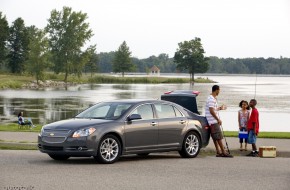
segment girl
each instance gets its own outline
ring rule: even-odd
[[[239,129],[241,131],[247,131],[247,124],[249,119],[250,113],[249,109],[250,109],[247,101],[243,100],[239,103],[239,107],[242,108],[242,109],[238,111],[238,115]],[[245,150],[247,150],[247,138],[245,138],[245,148],[244,150],[242,145],[243,143],[243,138],[240,138],[240,151]]]
[[[37,127],[33,124],[31,119],[30,118],[26,119],[24,119],[23,114],[23,112],[20,112],[18,115],[18,124],[21,125],[27,125],[33,128]]]

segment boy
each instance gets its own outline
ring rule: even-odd
[[[247,127],[248,133],[248,144],[252,144],[252,152],[251,152],[246,156],[249,156],[258,157],[258,153],[256,145],[256,139],[258,135],[259,131],[259,113],[256,107],[257,103],[258,102],[254,99],[252,99],[249,104],[249,105],[252,109],[252,111],[250,117],[248,121]]]

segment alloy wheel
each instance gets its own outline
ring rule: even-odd
[[[199,148],[199,142],[198,137],[192,134],[190,134],[186,139],[185,146],[187,153],[192,156],[196,154],[198,152]]]
[[[118,157],[119,153],[119,146],[118,142],[114,139],[109,137],[103,140],[100,147],[100,154],[103,159],[107,162],[111,162],[115,160]]]

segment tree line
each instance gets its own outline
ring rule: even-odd
[[[290,58],[242,58],[244,59],[238,58],[237,59],[231,58],[219,58],[214,56],[210,56],[208,62],[208,68],[207,73],[226,74],[275,74],[290,75]],[[150,68],[155,65],[160,69],[162,73],[175,73],[179,72],[188,73],[187,69],[182,71],[178,70],[177,65],[174,61],[174,58],[169,58],[169,54],[161,54],[157,56],[151,56],[147,58],[143,59],[133,58],[132,60],[136,68],[135,72],[148,73]],[[99,60],[98,66],[99,72],[106,73],[112,72],[112,61],[114,56],[114,52],[109,52],[107,53],[102,53],[98,54]]]
[[[282,58],[284,57],[276,58],[242,58],[244,59],[236,58],[238,59],[230,58],[226,58],[210,57],[209,64],[209,68],[208,73],[218,73],[239,74],[280,74],[285,75],[285,74],[289,75],[290,73],[290,58]]]
[[[194,80],[194,73],[228,73],[247,74],[251,73],[264,74],[290,74],[290,62],[289,58],[281,58],[277,59],[273,58],[251,58],[241,59],[210,57],[205,57],[205,52],[202,46],[201,39],[196,37],[192,40],[180,42],[173,57],[171,59],[168,54],[163,53],[157,56],[154,55],[144,59],[139,59],[133,56],[125,40],[115,51],[97,53],[97,46],[96,44],[85,47],[93,35],[94,35],[87,20],[87,13],[77,12],[68,7],[63,7],[61,11],[56,10],[52,10],[46,28],[40,29],[35,26],[26,26],[24,20],[19,17],[9,26],[5,15],[0,12],[0,71],[21,74],[29,74],[34,75],[37,81],[43,80],[45,71],[52,71],[57,74],[64,73],[64,81],[66,82],[69,75],[73,74],[79,77],[84,73],[90,73],[92,77],[96,72],[105,73],[113,72],[120,73],[124,76],[124,72],[141,72],[149,73],[151,67],[155,65],[164,73],[188,72],[191,76],[191,80]]]

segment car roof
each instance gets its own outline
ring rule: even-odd
[[[174,102],[171,102],[158,99],[120,99],[118,100],[104,101],[101,103],[131,103],[135,104],[140,103],[159,103],[157,102],[162,103],[168,103],[176,105]]]
[[[106,102],[119,103],[133,103],[148,102],[153,102],[157,100],[155,99],[117,99],[119,100],[104,101],[102,102]]]

